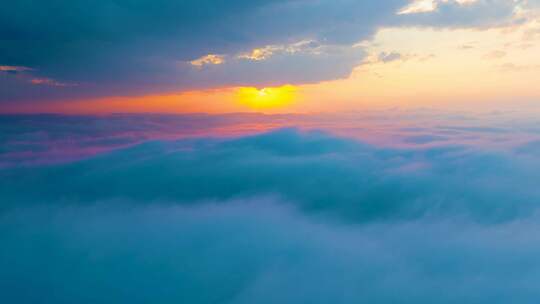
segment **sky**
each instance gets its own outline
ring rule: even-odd
[[[206,304],[359,304],[455,304],[537,304],[540,297],[540,187],[540,0],[218,0],[19,0],[3,2],[0,11],[0,303],[43,304],[173,303]]]
[[[534,0],[479,0],[301,1],[176,1],[172,0],[146,1],[39,1],[24,0],[6,4],[1,13],[0,34],[0,111],[4,113],[71,113],[84,114],[128,112],[147,113],[229,113],[233,112],[306,113],[334,112],[386,107],[413,107],[480,108],[533,103],[540,95],[535,86],[540,76],[540,27],[539,2]]]

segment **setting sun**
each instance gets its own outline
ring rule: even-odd
[[[297,98],[297,87],[290,85],[285,85],[280,87],[266,88],[259,89],[252,87],[242,87],[238,89],[237,94],[238,101],[242,104],[254,110],[266,110],[286,106],[292,103]]]

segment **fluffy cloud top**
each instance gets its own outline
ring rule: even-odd
[[[171,146],[158,142],[151,142],[84,161],[54,166],[6,169],[3,173],[7,177],[0,187],[5,207],[12,205],[68,202],[73,203],[87,203],[115,199],[124,199],[145,204],[156,201],[188,204],[208,200],[224,200],[262,195],[277,195],[309,213],[333,215],[348,221],[362,222],[413,219],[426,216],[445,217],[450,215],[470,217],[482,222],[494,222],[511,219],[522,214],[530,214],[536,210],[535,198],[540,194],[535,190],[534,183],[539,177],[537,171],[532,169],[528,159],[515,159],[493,153],[471,151],[463,147],[450,145],[419,150],[380,149],[315,133],[301,135],[291,128],[263,135],[222,142],[218,141],[179,142]],[[188,144],[194,145],[185,151]]]
[[[23,303],[148,303],[354,303],[363,302],[386,303],[451,303],[462,302],[485,303],[535,303],[539,290],[530,284],[540,278],[538,237],[530,232],[538,229],[537,216],[540,193],[537,188],[539,158],[531,154],[532,148],[524,147],[515,152],[483,151],[470,147],[451,145],[420,148],[382,148],[322,133],[284,129],[264,134],[230,139],[206,139],[150,142],[83,160],[61,164],[0,168],[0,301]]]
[[[531,124],[506,118],[505,113],[492,113],[479,124],[470,116],[422,110],[391,118],[374,112],[362,117],[374,129],[379,120],[387,131],[390,123],[400,119],[402,127],[393,129],[393,134],[401,134],[413,146],[381,147],[316,131],[303,131],[287,128],[250,136],[185,138],[180,140],[154,140],[168,138],[166,131],[193,133],[204,130],[229,129],[240,121],[252,125],[255,120],[275,126],[279,119],[291,121],[293,116],[227,115],[212,117],[204,115],[168,116],[147,115],[96,117],[29,116],[0,116],[0,159],[12,161],[0,169],[0,302],[35,303],[297,303],[462,303],[534,303],[540,295],[533,283],[540,278],[538,236],[530,231],[537,231],[540,194],[538,187],[540,158],[536,115]],[[49,159],[51,150],[74,150],[70,140],[94,152],[83,157],[47,164],[22,161],[16,153]],[[536,138],[501,149],[488,145],[469,145],[454,138],[492,137],[493,142],[507,142],[513,137]],[[358,116],[341,116],[337,119],[349,128]],[[408,118],[421,123],[416,127],[402,122]],[[422,120],[426,117],[436,121],[436,128]]]

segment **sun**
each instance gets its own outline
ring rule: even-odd
[[[242,87],[237,90],[237,100],[243,105],[255,110],[266,110],[284,107],[290,104],[295,100],[297,93],[297,87],[290,85],[286,85],[279,87],[269,87],[260,89],[253,87]]]

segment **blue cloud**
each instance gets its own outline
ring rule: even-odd
[[[114,146],[115,150],[84,159],[44,165],[18,164],[0,169],[0,301],[23,303],[342,303],[451,303],[462,302],[485,303],[534,303],[540,294],[530,284],[540,278],[538,259],[540,248],[537,234],[540,193],[537,189],[539,159],[529,156],[535,147],[512,151],[488,150],[445,142],[438,146],[415,146],[411,148],[383,148],[321,132],[283,129],[263,134],[233,138],[203,138],[139,143],[137,136],[118,141],[120,137],[139,128],[151,130],[181,130],[194,125],[221,126],[237,122],[237,116],[125,116],[121,115],[107,118],[46,116],[1,117],[0,143],[0,154],[41,148],[41,140],[72,138],[90,147]],[[410,128],[405,131],[429,134],[430,127]],[[484,132],[464,127],[458,132]],[[119,148],[127,141],[129,148]]]
[[[520,146],[515,149],[517,153],[522,154],[534,156],[540,156],[540,142],[539,140],[535,140],[524,144]]]
[[[360,302],[391,303],[398,301],[405,303],[449,303],[473,301],[477,303],[504,303],[517,299],[523,303],[533,303],[539,296],[538,291],[529,285],[539,277],[537,256],[540,252],[538,236],[529,232],[539,229],[536,218],[488,227],[464,221],[431,222],[423,220],[406,223],[378,223],[362,226],[338,226],[311,220],[277,202],[259,198],[251,201],[230,201],[201,205],[189,208],[158,205],[138,207],[128,202],[104,203],[90,207],[76,206],[65,208],[52,207],[21,210],[2,216],[0,221],[2,249],[0,253],[0,298],[6,302],[29,303],[140,303],[152,302],[169,303],[356,303]]]
[[[415,135],[417,136],[412,136],[405,138],[405,142],[417,144],[425,144],[435,142],[448,140],[448,138],[443,136],[437,135]]]
[[[277,195],[309,214],[330,216],[353,222],[396,221],[427,217],[465,216],[483,222],[500,222],[532,214],[537,210],[534,182],[539,176],[527,159],[512,159],[510,155],[472,150],[464,147],[451,145],[420,149],[383,149],[329,136],[322,133],[299,133],[292,128],[266,134],[226,141],[205,140],[170,143],[154,141],[86,160],[56,166],[7,168],[3,172],[5,181],[0,186],[0,196],[4,198],[4,208],[26,204],[86,204],[105,200],[122,199],[143,204],[156,201],[189,204],[207,200],[225,200],[264,195]]]

